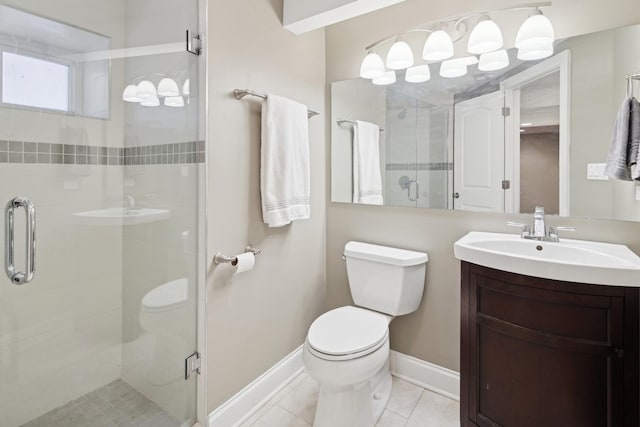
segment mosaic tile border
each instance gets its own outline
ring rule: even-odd
[[[414,171],[448,171],[453,170],[453,162],[433,162],[431,163],[386,163],[386,170],[389,171],[409,170]]]
[[[197,163],[205,163],[205,141],[194,141],[134,147],[114,147],[51,143],[35,142],[11,141],[1,140],[0,145],[0,163],[29,164],[61,164],[84,165],[111,165],[115,166],[132,165],[186,164]]]

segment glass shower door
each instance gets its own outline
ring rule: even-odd
[[[190,426],[196,419],[196,377],[185,369],[186,359],[196,350],[197,253],[199,184],[204,162],[204,143],[199,130],[198,57],[186,51],[185,31],[197,29],[198,1],[140,0],[16,0],[0,2],[0,202],[4,223],[0,230],[0,241],[5,273],[0,276],[0,425],[4,427],[46,425],[76,426],[119,425]]]

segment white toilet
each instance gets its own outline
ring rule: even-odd
[[[391,378],[388,361],[389,351],[389,324],[394,316],[411,313],[419,307],[424,288],[427,254],[423,253],[352,241],[345,244],[344,255],[346,260],[348,279],[355,306],[345,306],[330,311],[317,318],[310,327],[304,347],[304,363],[308,373],[320,383],[320,393],[313,427],[372,427],[381,415],[388,401],[391,391]]]
[[[139,316],[139,322],[142,328],[152,335],[154,342],[154,354],[149,370],[149,382],[154,385],[165,385],[184,377],[184,368],[181,364],[177,364],[175,360],[180,360],[193,351],[193,344],[194,340],[189,331],[193,328],[195,308],[194,298],[189,298],[189,282],[187,278],[181,278],[163,284],[152,289],[142,298]]]

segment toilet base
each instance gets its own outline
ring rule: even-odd
[[[384,365],[372,379],[362,383],[347,387],[334,387],[326,385],[321,387],[313,427],[373,427],[380,417],[390,398],[392,383],[388,359]]]

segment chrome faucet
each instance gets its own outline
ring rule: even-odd
[[[135,207],[136,202],[134,196],[131,194],[127,193],[126,195],[125,193],[125,197],[129,206],[129,209],[134,209]]]
[[[542,241],[557,242],[559,241],[558,231],[575,231],[575,227],[551,226],[547,229],[545,222],[545,218],[544,207],[536,206],[534,213],[533,227],[527,224],[512,222],[508,222],[507,225],[521,228],[521,238],[526,239]]]
[[[545,216],[544,207],[536,206],[534,212],[533,232],[532,235],[535,238],[543,238],[547,235],[545,221]]]

